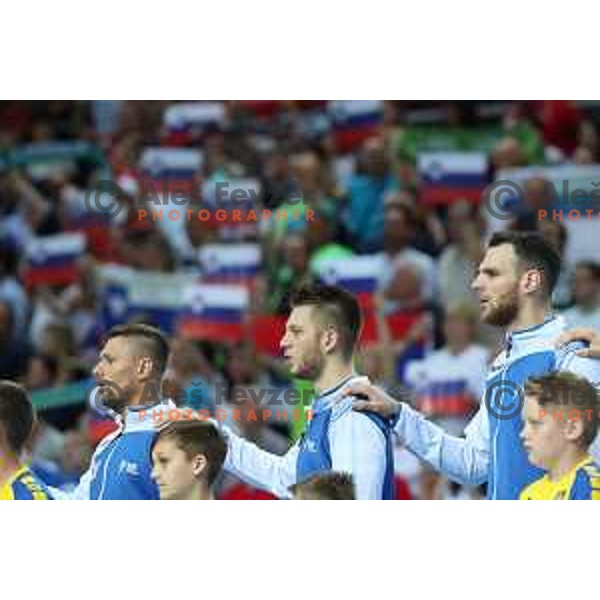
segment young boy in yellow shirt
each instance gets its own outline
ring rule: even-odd
[[[22,386],[11,381],[1,379],[0,384],[0,500],[51,500],[52,498],[47,488],[29,469],[22,461],[23,451],[31,435],[35,422],[35,412],[28,394]]]
[[[521,434],[530,462],[546,471],[545,475],[525,488],[519,496],[523,500],[600,500],[600,471],[588,451],[597,434],[599,421],[600,397],[595,386],[585,379],[568,372],[557,372],[531,379],[525,384],[524,426]]]

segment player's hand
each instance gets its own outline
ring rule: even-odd
[[[371,411],[377,413],[386,418],[391,418],[397,415],[401,409],[401,404],[395,400],[380,388],[366,380],[351,384],[345,389],[344,394],[358,397],[353,403],[353,409],[360,411]]]
[[[592,329],[580,328],[575,328],[565,332],[556,340],[556,346],[559,347],[574,341],[584,341],[588,343],[589,347],[576,351],[575,354],[582,357],[596,358],[600,358],[600,333]]]

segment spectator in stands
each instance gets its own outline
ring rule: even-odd
[[[353,249],[346,244],[341,231],[339,204],[331,201],[320,205],[315,211],[314,220],[308,222],[306,235],[310,254],[310,268],[312,272],[318,271],[320,263],[324,260],[350,257],[354,255]]]
[[[519,141],[514,137],[506,137],[498,142],[493,151],[491,157],[491,161],[496,173],[497,173],[503,169],[522,166],[524,163],[523,149]]]
[[[476,295],[471,288],[476,269],[483,256],[482,224],[476,207],[467,201],[458,201],[449,206],[447,223],[448,237],[450,242],[443,251],[439,263],[439,277],[441,300],[443,306],[447,307],[461,303],[479,304]]]
[[[292,176],[289,159],[283,152],[274,152],[266,160],[262,181],[262,204],[265,208],[272,209],[277,209],[286,199],[298,196],[298,188]]]
[[[9,379],[13,380],[20,379],[26,372],[28,358],[30,354],[30,348],[23,338],[16,338],[14,334],[14,319],[12,307],[8,302],[0,300],[0,379]]]
[[[600,263],[591,261],[581,261],[576,266],[573,281],[573,292],[574,306],[564,311],[563,314],[570,327],[577,328],[587,328],[600,331]]]
[[[594,153],[588,147],[582,146],[578,146],[575,150],[573,154],[573,162],[578,165],[590,165],[595,163]]]
[[[14,339],[27,337],[27,328],[29,316],[29,300],[25,290],[17,278],[18,260],[18,254],[12,243],[7,240],[0,241],[0,300],[7,302],[11,307],[14,319]]]
[[[167,273],[174,272],[176,265],[176,261],[174,252],[162,233],[154,229],[133,231],[125,233],[125,257],[128,265],[136,269],[144,271],[151,271]]]
[[[384,226],[383,202],[386,193],[392,189],[393,182],[383,141],[379,138],[371,138],[364,143],[360,159],[360,168],[350,181],[348,192],[349,201],[346,216],[346,225],[349,232],[354,239],[358,251],[364,253],[375,252],[381,249]]]
[[[383,289],[384,305],[384,310],[385,314],[390,314],[402,311],[415,311],[424,309],[425,305],[425,284],[422,274],[415,265],[399,260],[394,263],[392,276]]]
[[[447,309],[444,320],[443,329],[445,343],[443,347],[427,355],[422,360],[409,363],[406,370],[406,383],[414,389],[417,395],[417,405],[419,410],[437,421],[448,431],[455,435],[462,435],[465,425],[478,407],[483,391],[485,370],[489,359],[489,351],[483,346],[477,343],[478,321],[477,311],[471,305],[459,305]]]
[[[254,384],[258,382],[262,385],[267,385],[269,381],[268,375],[261,371],[261,366],[257,357],[254,351],[253,345],[247,341],[240,341],[229,345],[224,369],[224,375],[230,386]]]
[[[402,302],[407,306],[414,306],[420,302],[428,302],[434,299],[438,285],[436,265],[431,257],[416,249],[411,244],[416,224],[415,214],[412,206],[400,196],[389,196],[386,200],[384,216],[384,235],[383,239],[384,247],[383,254],[385,263],[380,282],[380,289],[385,291],[386,300]],[[406,281],[401,280],[402,273],[406,273]],[[390,311],[394,309],[391,305]]]
[[[288,235],[281,243],[281,261],[274,271],[271,280],[271,288],[268,298],[268,304],[269,312],[284,314],[289,311],[289,298],[294,289],[309,283],[313,278],[309,269],[309,251],[306,236],[298,233]]]
[[[215,407],[215,399],[217,386],[223,386],[224,379],[210,361],[203,348],[198,344],[180,337],[174,337],[171,341],[171,351],[166,373],[164,379],[165,390],[171,398],[180,397],[184,400],[178,403],[196,410],[208,409],[212,411]]]
[[[31,182],[25,176],[13,170],[4,174],[0,174],[0,229],[0,233],[4,239],[9,239],[21,252],[33,236],[58,232],[60,227],[55,214],[51,206]]]
[[[24,383],[26,388],[30,391],[51,388],[55,386],[57,381],[59,370],[59,366],[57,358],[40,354],[36,354],[29,357],[27,372]]]
[[[549,146],[553,146],[558,148],[563,152],[566,157],[571,156],[576,146],[576,135],[582,119],[582,115],[573,101],[565,100],[546,100],[541,102],[541,117],[544,142]]]
[[[598,156],[598,147],[599,147],[597,126],[592,120],[585,120],[580,123],[579,129],[577,135],[578,148],[587,148],[593,157],[595,162],[597,162]]]
[[[540,219],[538,211],[543,210],[550,212],[557,202],[557,198],[552,183],[541,177],[533,177],[525,181],[522,187],[522,197],[513,200],[514,219],[509,221],[505,220],[502,222],[503,228],[507,226],[514,230],[527,231],[536,230]]]
[[[56,384],[62,384],[66,383],[71,379],[72,371],[76,368],[77,350],[75,335],[73,329],[68,322],[53,321],[48,323],[42,331],[39,343],[38,352],[43,355],[56,361],[58,368],[58,372],[56,378]]]

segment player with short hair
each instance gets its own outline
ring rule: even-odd
[[[362,325],[360,308],[354,296],[341,288],[317,284],[298,289],[291,297],[291,310],[280,345],[293,375],[313,381],[318,395],[313,403],[312,417],[302,438],[282,457],[269,453],[228,431],[228,452],[224,468],[253,485],[264,488],[282,498],[290,498],[290,485],[316,474],[333,470],[350,473],[354,478],[357,499],[394,499],[391,425],[377,414],[353,412],[351,399],[343,394],[346,387],[361,380],[353,368],[353,356]]]
[[[35,413],[29,396],[22,386],[10,381],[0,381],[0,500],[48,500],[52,499],[48,489],[29,469],[22,461],[22,456],[24,448],[31,435],[35,421]]]
[[[529,380],[525,386],[524,425],[521,435],[530,462],[544,470],[546,474],[532,483],[521,492],[520,499],[529,500],[600,500],[600,472],[588,450],[597,435],[599,422],[600,398],[598,391],[592,383],[571,373],[564,372],[550,374]]]
[[[186,421],[172,421],[160,430],[152,448],[153,476],[158,485],[161,500],[214,500],[212,487],[221,470],[227,451],[227,443],[219,430],[212,421],[188,420]]]
[[[483,322],[503,328],[506,333],[505,347],[488,369],[484,399],[479,410],[466,428],[464,438],[448,435],[442,429],[406,404],[397,402],[379,388],[364,383],[351,386],[347,393],[364,394],[368,399],[358,401],[354,408],[374,410],[387,417],[396,416],[395,431],[408,449],[453,480],[466,485],[479,485],[487,481],[488,499],[517,499],[522,489],[540,477],[544,472],[530,463],[520,438],[522,423],[519,402],[524,383],[530,378],[558,370],[572,371],[592,381],[600,381],[600,363],[577,354],[583,344],[574,342],[556,349],[555,341],[566,328],[564,319],[551,312],[551,295],[559,274],[560,260],[553,248],[538,233],[509,231],[495,234],[490,241],[472,286],[479,293],[481,316]]]
[[[150,451],[155,435],[155,423],[153,409],[161,404],[160,395],[161,383],[169,355],[169,346],[165,336],[157,329],[147,324],[127,324],[114,326],[106,335],[99,359],[93,371],[97,384],[97,394],[93,401],[96,407],[112,415],[118,424],[118,429],[100,442],[94,453],[89,470],[83,475],[77,488],[69,494],[56,490],[55,497],[75,499],[159,499],[159,490],[151,475],[152,469]]]
[[[349,473],[327,472],[315,475],[304,481],[291,486],[290,490],[295,500],[356,500],[353,478]]]

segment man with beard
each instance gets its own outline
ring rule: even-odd
[[[264,488],[282,498],[290,498],[290,486],[302,482],[319,473],[334,471],[348,473],[354,480],[357,499],[393,499],[393,468],[391,428],[388,422],[377,415],[368,412],[360,413],[352,411],[352,399],[343,393],[348,386],[362,380],[353,370],[353,353],[361,330],[361,314],[357,301],[351,294],[337,287],[316,285],[302,288],[296,291],[291,298],[291,311],[280,346],[294,376],[312,380],[318,395],[313,404],[312,417],[302,438],[283,456],[273,455],[227,430],[228,450],[224,468],[249,483]]]
[[[89,470],[83,475],[77,488],[69,494],[56,490],[52,490],[55,497],[62,499],[159,499],[159,490],[152,476],[151,449],[155,436],[155,412],[153,408],[159,405],[160,386],[168,358],[169,348],[167,341],[159,330],[144,324],[114,326],[107,334],[94,373],[97,383],[93,404],[112,415],[118,423],[118,429],[103,439],[94,452]]]
[[[482,321],[503,328],[506,333],[505,347],[487,371],[485,396],[480,409],[466,428],[464,438],[451,436],[406,404],[397,402],[374,385],[360,382],[349,387],[346,393],[367,396],[355,403],[355,409],[376,411],[385,417],[396,417],[395,431],[408,449],[453,480],[466,485],[478,485],[486,482],[490,499],[518,499],[521,490],[544,474],[530,463],[519,436],[522,426],[523,387],[527,379],[560,370],[575,372],[593,382],[600,382],[600,363],[577,354],[583,344],[574,342],[556,349],[556,340],[565,328],[564,319],[551,314],[550,298],[560,270],[560,262],[556,253],[539,234],[527,232],[504,232],[493,235],[472,286],[479,293]]]

